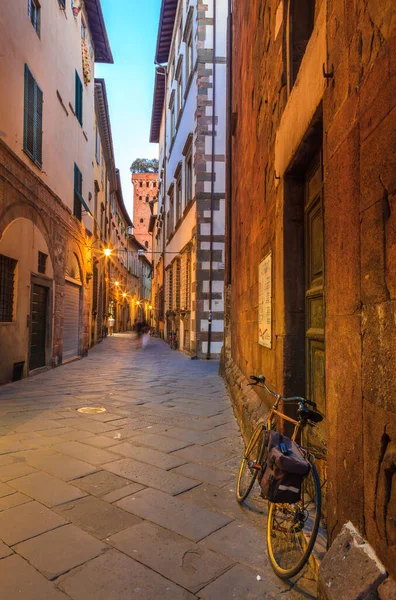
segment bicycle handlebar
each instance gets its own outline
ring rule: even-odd
[[[293,397],[283,397],[279,394],[275,393],[270,390],[266,384],[266,379],[264,375],[257,376],[251,375],[250,378],[255,382],[247,385],[260,385],[266,390],[268,394],[274,397],[279,400],[286,402],[295,401],[302,402],[316,408],[316,404],[313,402],[305,398],[297,396]]]

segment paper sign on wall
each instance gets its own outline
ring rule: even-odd
[[[272,335],[272,329],[271,327],[272,319],[272,252],[266,255],[259,265],[259,292],[258,315],[258,326],[259,344],[271,349]]]

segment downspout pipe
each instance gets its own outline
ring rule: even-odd
[[[212,91],[212,136],[211,159],[211,189],[210,212],[210,237],[209,260],[209,273],[208,316],[208,333],[207,360],[211,359],[212,316],[212,290],[213,284],[212,280],[213,276],[213,233],[214,225],[213,221],[214,205],[215,170],[215,145],[216,123],[216,23],[217,11],[216,0],[213,0],[213,64]]]
[[[228,0],[228,17],[227,40],[227,121],[226,130],[227,134],[226,167],[226,198],[227,202],[226,209],[226,227],[227,241],[226,264],[226,279],[225,284],[230,286],[232,279],[232,126],[232,117],[233,85],[232,74],[233,74],[232,65],[233,29],[232,0]]]

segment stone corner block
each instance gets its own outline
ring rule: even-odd
[[[362,537],[351,522],[347,522],[343,527],[323,559],[319,569],[319,592],[318,599],[323,600],[378,600],[378,586],[387,578],[387,573],[384,567],[377,557],[373,549]]]
[[[392,578],[388,578],[382,582],[378,588],[378,594],[379,600],[394,600],[396,597],[396,583]]]

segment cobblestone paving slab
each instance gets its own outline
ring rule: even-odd
[[[109,336],[82,360],[0,388],[0,598],[7,600],[164,600],[212,600],[284,598],[292,600],[312,599],[316,597],[314,578],[307,571],[286,585],[276,577],[269,565],[265,549],[266,505],[254,491],[243,507],[235,502],[235,481],[243,446],[235,418],[215,361],[191,361],[180,352],[173,352],[161,341],[151,339],[147,349],[137,351],[132,335]],[[82,406],[103,406],[106,413],[91,415],[76,412]]]
[[[126,458],[102,466],[103,468],[142,485],[151,487],[168,493],[174,495],[179,494],[197,485],[197,481],[183,476],[172,473],[151,465],[143,463],[133,459]]]
[[[0,513],[0,538],[7,544],[11,546],[15,544],[65,524],[65,520],[39,503],[32,501],[16,507],[11,508],[4,512]]]
[[[13,555],[0,561],[0,577],[2,598],[9,600],[67,600],[69,597],[54,587],[55,586],[18,555]]]
[[[146,522],[135,526],[111,537],[109,543],[126,554],[157,571],[165,577],[177,583],[192,592],[196,592],[233,565],[233,561],[223,556],[207,550],[179,535],[150,523]]]
[[[118,502],[117,505],[125,510],[129,511],[142,518],[146,519],[182,535],[196,542],[230,522],[228,518],[199,507],[192,504],[186,503],[176,497],[172,497],[158,490],[146,489],[132,496],[126,498]]]
[[[59,587],[63,590],[74,600],[190,600],[196,597],[192,594],[132,559],[116,551],[112,551],[101,556],[63,577],[59,583]]]
[[[108,546],[99,541],[77,527],[73,525],[66,525],[33,538],[15,546],[15,551],[25,558],[28,562],[49,579],[53,579],[90,560],[98,556],[107,550]]]

